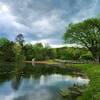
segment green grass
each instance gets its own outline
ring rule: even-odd
[[[78,68],[81,69],[86,75],[87,73],[88,78],[89,76],[90,81],[89,85],[87,87],[84,92],[82,96],[77,99],[78,100],[100,100],[100,64],[73,64],[72,66],[76,67],[74,68]]]
[[[83,74],[86,74],[90,80],[90,82],[88,86],[86,88],[82,96],[80,98],[79,96],[77,100],[100,100],[100,64],[69,64],[65,66],[72,66],[76,68],[80,68],[78,69],[83,70],[81,71],[85,73]],[[56,62],[52,60],[48,60],[50,61],[46,61],[51,64]]]

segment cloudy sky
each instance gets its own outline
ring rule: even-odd
[[[34,44],[35,43],[37,42],[48,43],[53,46],[62,45],[63,43],[62,37],[65,30],[65,28],[68,24],[72,22],[76,22],[84,20],[84,19],[92,17],[97,16],[100,14],[100,0],[0,0],[0,37],[6,37],[10,39],[10,40],[14,40],[17,34],[22,33],[24,36],[26,41]]]

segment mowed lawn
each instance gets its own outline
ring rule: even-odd
[[[89,85],[87,87],[84,92],[82,96],[77,99],[78,100],[100,100],[100,64],[75,64],[71,65],[73,66],[80,69],[86,74],[87,74],[88,78],[89,76],[90,81]]]

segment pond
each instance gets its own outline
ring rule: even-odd
[[[59,93],[60,90],[63,89],[71,87],[73,87],[75,84],[81,86],[89,83],[89,79],[85,78],[82,77],[74,74],[74,73],[79,70],[75,69],[71,69],[69,66],[69,68],[63,67],[65,65],[53,65],[37,64],[33,65],[29,64],[1,64],[0,67],[0,100],[61,100],[62,97],[61,96]]]

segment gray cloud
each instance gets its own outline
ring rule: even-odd
[[[69,23],[73,22],[77,22],[83,20],[87,18],[93,17],[99,14],[99,8],[100,10],[99,3],[100,5],[100,0],[0,0],[0,37],[5,36],[6,36],[13,39],[18,33],[23,33],[25,37],[26,40],[30,42],[39,41],[46,41],[47,39],[50,44],[58,44],[63,41],[61,39],[61,38],[65,30],[65,28]]]

